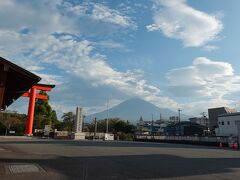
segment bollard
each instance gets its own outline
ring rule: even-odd
[[[233,149],[238,149],[238,143],[234,143],[233,145]]]
[[[219,146],[221,148],[223,148],[223,145],[220,141]]]

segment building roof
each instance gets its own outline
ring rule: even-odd
[[[20,97],[23,93],[27,92],[30,88],[38,83],[41,79],[40,77],[32,73],[1,57],[0,58],[0,74],[3,74],[1,73],[6,72],[7,76],[6,79],[5,90],[3,96],[3,101],[1,105],[0,103],[0,109],[4,109],[3,110],[7,107],[13,102]],[[4,67],[7,67],[8,71],[4,71]]]
[[[199,124],[194,122],[186,121],[180,121],[182,122],[172,123],[174,124],[170,124],[167,126],[203,126]]]
[[[229,113],[233,113],[237,112],[236,109],[234,109],[227,107],[219,107],[215,108],[209,108],[208,111],[209,112],[215,111],[224,110]]]
[[[223,109],[227,108],[225,107],[217,107],[213,108],[209,108],[208,110]]]
[[[234,113],[230,113],[218,115],[218,117],[222,117],[231,116],[235,116],[240,115],[240,112],[236,112]]]

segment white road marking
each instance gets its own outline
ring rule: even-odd
[[[35,164],[9,164],[8,163],[7,168],[11,174],[27,173],[33,173],[44,172],[44,170],[42,168]]]

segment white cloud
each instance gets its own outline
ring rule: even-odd
[[[206,51],[210,52],[216,50],[220,49],[219,48],[219,47],[211,45],[206,45],[206,47],[205,45],[203,49]]]
[[[62,79],[62,77],[57,75],[50,74],[40,73],[36,72],[37,75],[42,78],[40,82],[40,83],[47,84],[48,84],[58,85],[56,86],[61,85],[63,84]],[[34,70],[33,73],[35,73]]]
[[[169,100],[169,102],[173,103],[173,101],[169,99],[161,97],[159,95],[160,89],[156,87],[149,84],[143,79],[143,71],[132,71],[122,72],[115,70],[107,64],[105,59],[102,58],[102,56],[91,55],[94,47],[88,40],[79,41],[57,38],[53,36],[47,36],[37,42],[43,42],[37,45],[31,55],[38,59],[43,61],[44,63],[56,65],[59,68],[64,70],[68,73],[85,80],[86,81],[96,87],[103,86],[107,86],[112,87],[119,91],[131,96],[138,96],[150,100],[156,99],[161,100],[157,103],[161,103],[163,99],[165,104]]]
[[[210,60],[204,57],[201,57],[194,59],[193,64],[190,66],[174,69],[169,71],[166,76],[170,83],[171,88],[170,88],[172,92],[176,95],[181,96],[207,96],[213,98],[221,98],[225,95],[240,91],[240,76],[234,74],[234,70],[230,64],[225,62],[215,61]]]
[[[109,9],[109,8],[103,5],[99,4],[94,4],[93,10],[92,13],[92,18],[98,20],[105,22],[107,22],[119,25],[124,27],[128,27],[133,25],[135,26],[129,17],[123,15],[119,12],[116,10]]]
[[[107,7],[99,4],[91,4],[90,12],[86,4],[64,6],[61,1],[41,1],[36,4],[20,4],[19,1],[7,1],[9,2],[1,7],[9,8],[12,13],[16,7],[16,19],[11,16],[12,20],[2,26],[0,33],[0,52],[6,57],[18,64],[40,75],[45,83],[57,84],[58,85],[51,94],[51,102],[58,112],[73,110],[79,104],[88,110],[88,113],[105,108],[104,103],[108,94],[112,94],[112,101],[116,102],[136,95],[161,107],[175,109],[179,106],[177,102],[170,98],[161,96],[160,88],[156,87],[145,80],[143,71],[135,70],[121,71],[109,65],[107,56],[98,52],[97,46],[101,46],[107,48],[125,48],[118,41],[101,39],[98,43],[88,40],[81,35],[81,25],[78,30],[75,25],[76,19],[85,16],[93,20],[116,25],[116,26],[125,28],[135,26],[131,18]],[[240,77],[235,75],[231,65],[223,62],[215,62],[205,58],[196,58],[191,66],[171,70],[167,75],[172,87],[182,88],[183,94],[186,95],[186,89],[194,89],[194,95],[213,96],[212,104],[219,102],[228,104],[230,101],[225,101],[221,98],[225,95],[239,90],[239,85]],[[198,101],[179,105],[182,107],[191,108],[201,104],[201,101]],[[71,17],[61,12],[63,8],[70,8],[69,13],[75,13],[75,16]],[[0,8],[1,17],[6,17],[12,15]],[[33,14],[31,16],[23,14],[23,10]],[[48,6],[42,4],[51,2],[52,3]],[[43,14],[49,10],[45,15],[37,16],[37,14]],[[153,25],[153,29],[158,27]],[[22,32],[25,28],[26,33]]]
[[[33,71],[38,74],[43,78],[42,82],[66,86],[64,76],[74,76],[78,78],[73,81],[69,81],[74,84],[82,85],[77,83],[82,80],[101,92],[102,87],[110,88],[113,94],[121,94],[124,100],[127,97],[137,96],[156,103],[162,107],[170,107],[174,108],[176,104],[174,101],[169,98],[159,96],[160,89],[148,83],[143,77],[143,72],[139,70],[131,70],[123,72],[114,69],[108,64],[105,56],[95,52],[95,44],[87,40],[76,40],[74,36],[66,35],[51,35],[39,33],[21,34],[20,32],[10,31],[0,31],[0,38],[4,40],[0,42],[0,50],[9,56],[7,57],[23,67]],[[58,95],[51,94],[53,98],[51,100],[53,104],[60,104],[57,106],[59,112],[64,104],[68,107],[73,107],[78,102],[83,102],[81,91],[75,91],[67,86],[64,95],[64,100],[58,88],[55,89]],[[86,98],[84,107],[90,110],[93,104],[86,103]],[[53,67],[55,68],[50,74],[45,71],[48,67]],[[61,71],[65,72],[64,75],[52,74],[57,71]],[[119,100],[117,96],[112,99],[115,100]]]
[[[122,44],[112,40],[104,40],[106,41],[101,41],[97,43],[94,44],[101,46],[99,47],[108,48],[115,49],[113,48],[122,49],[126,49],[126,47]]]
[[[83,25],[81,20],[85,18],[90,23],[94,23],[94,28],[99,31],[98,22],[105,24],[101,28],[109,28],[108,24],[115,25],[119,32],[119,27],[124,28],[136,28],[135,23],[127,16],[116,10],[111,9],[104,5],[94,3],[70,4],[60,0],[47,1],[47,0],[34,2],[30,1],[11,1],[0,1],[0,19],[2,23],[0,25],[0,52],[6,58],[11,60],[15,63],[41,76],[43,83],[57,84],[56,88],[50,94],[51,102],[58,112],[60,114],[69,110],[74,111],[74,107],[80,104],[89,111],[95,110],[103,107],[104,99],[108,94],[112,94],[112,102],[116,102],[133,96],[137,96],[153,102],[154,101],[163,107],[173,107],[176,103],[169,98],[159,96],[160,89],[150,84],[144,79],[142,71],[138,70],[119,71],[110,66],[107,62],[107,56],[98,53],[96,46],[101,46],[107,48],[124,48],[121,44],[116,41],[102,38],[99,42],[88,41],[82,34]]]
[[[10,0],[8,1],[0,1],[0,19],[2,23],[0,25],[0,53],[6,58],[11,60],[25,68],[38,74],[43,78],[43,82],[57,85],[53,92],[50,93],[51,101],[50,101],[59,114],[68,111],[74,111],[75,107],[80,105],[86,109],[89,113],[104,109],[107,96],[111,93],[113,102],[119,102],[130,97],[137,96],[153,103],[161,107],[176,109],[180,106],[186,109],[198,111],[196,107],[202,106],[203,108],[219,104],[224,104],[228,105],[232,103],[231,101],[222,99],[224,95],[239,91],[240,76],[235,75],[232,66],[227,63],[216,61],[212,61],[206,58],[196,58],[191,66],[171,70],[167,75],[172,88],[172,93],[177,91],[186,96],[192,93],[195,97],[200,95],[210,97],[208,101],[191,101],[190,103],[180,104],[168,97],[161,96],[160,88],[156,87],[145,80],[144,73],[140,70],[135,70],[121,71],[109,65],[107,56],[98,52],[98,47],[101,46],[105,48],[125,48],[122,44],[112,38],[101,39],[97,42],[88,40],[82,34],[83,27],[81,18],[86,18],[90,24],[94,22],[94,27],[98,32],[99,30],[95,23],[103,23],[102,28],[109,28],[108,24],[123,28],[136,28],[136,25],[129,16],[122,12],[110,8],[105,5],[87,2],[80,4],[69,4],[64,1],[58,0],[49,1],[45,0],[35,2],[29,1],[18,1]],[[156,11],[155,24],[148,26],[149,30],[155,30],[159,28],[158,19],[157,15],[163,15],[161,20],[165,21],[168,14],[175,10],[177,11],[170,16],[169,26],[172,26],[173,17],[180,17],[178,26],[169,30],[162,25],[161,30],[169,36],[175,38],[183,40],[185,46],[197,46],[205,44],[210,40],[215,38],[221,29],[221,23],[217,18],[198,11],[191,8],[183,1],[159,1],[158,7],[164,3],[163,11]],[[174,9],[174,3],[180,3],[182,10]],[[180,21],[185,18],[189,18],[190,26]],[[202,33],[198,29],[205,30],[206,38],[202,37]],[[90,31],[89,25],[86,32]],[[189,37],[183,33],[189,33]],[[195,30],[192,34],[188,32]],[[205,28],[209,26],[211,30]],[[199,28],[200,25],[204,27]]]
[[[213,99],[203,100],[195,101],[188,103],[180,104],[181,108],[182,110],[183,108],[183,114],[189,114],[197,116],[200,116],[200,113],[205,112],[207,113],[207,111],[209,108],[224,107],[228,107],[233,108],[233,104],[236,103],[232,100],[228,100],[224,99],[219,98],[221,99]]]
[[[156,24],[149,24],[151,25],[147,25],[146,27],[148,31],[153,31],[160,30],[160,26]]]
[[[0,22],[1,20],[0,28],[1,30],[16,31],[20,31],[27,28],[33,33],[35,32],[40,33],[51,33],[56,31],[61,32],[76,32],[76,28],[75,30],[73,21],[69,18],[61,14],[58,8],[62,2],[59,0],[55,0],[47,1],[49,0],[33,1],[24,1],[10,0],[8,1],[0,1]]]
[[[84,3],[75,5],[68,2],[65,2],[64,5],[66,11],[76,14],[79,17],[87,17],[92,19],[93,20],[101,22],[108,23],[116,25],[120,27],[128,28],[130,27],[135,29],[137,27],[130,17],[115,9],[112,9],[105,5],[99,3],[85,2]]]
[[[186,0],[156,0],[155,3],[154,14],[153,19],[154,23],[145,27],[150,31],[154,31],[158,30],[162,32],[167,37],[181,40],[186,47],[197,47],[202,46],[215,39],[217,39],[220,32],[223,28],[221,21],[217,17],[195,9],[189,6],[186,2]]]
[[[103,33],[107,31],[112,33],[117,32],[119,33],[119,27],[125,28],[135,29],[136,25],[134,21],[128,16],[116,10],[110,8],[106,6],[99,3],[85,2],[72,4],[66,1],[61,0],[57,0],[25,1],[10,0],[6,1],[0,1],[0,22],[1,20],[0,29],[3,31],[9,31],[38,34],[48,34],[65,32],[71,34],[79,35],[81,33],[89,34],[93,33]]]
[[[177,98],[181,98],[184,97],[187,102],[183,103],[179,103],[179,107],[184,110],[183,114],[188,114],[199,115],[200,112],[206,112],[208,108],[220,107],[224,106],[231,107],[235,107],[238,103],[237,99],[233,98],[235,94],[240,92],[240,75],[234,73],[232,65],[226,62],[218,61],[213,61],[204,57],[199,57],[194,59],[192,65],[184,67],[173,69],[168,72],[166,76],[169,82],[169,86],[168,90]]]
[[[63,6],[66,11],[69,12],[73,13],[79,16],[82,16],[86,14],[89,8],[88,6],[90,5],[87,3],[73,5],[73,4],[67,1],[63,3]]]

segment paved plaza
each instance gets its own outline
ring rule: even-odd
[[[56,140],[42,139],[8,138],[1,137],[0,140],[0,179],[29,179],[33,180],[42,179],[87,179],[94,180],[100,179],[104,180],[111,179],[193,179],[240,179],[240,150],[222,149],[215,147],[193,146],[189,145],[154,143],[128,142],[85,141]]]

